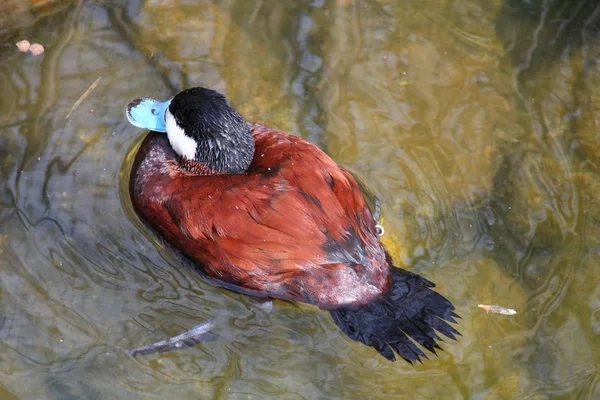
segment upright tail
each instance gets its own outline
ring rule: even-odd
[[[436,285],[420,276],[399,268],[392,268],[392,283],[388,291],[380,298],[360,307],[348,307],[331,310],[331,314],[338,327],[350,338],[373,348],[390,361],[396,361],[395,352],[411,364],[415,361],[421,362],[421,357],[428,358],[423,351],[416,346],[415,342],[436,355],[435,349],[441,349],[435,340],[444,341],[434,332],[436,331],[456,341],[455,335],[461,335],[448,322],[456,323],[455,318],[460,318],[454,311],[455,307],[446,298],[431,289]]]

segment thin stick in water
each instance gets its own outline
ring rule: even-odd
[[[90,86],[74,104],[69,112],[66,117],[66,119],[69,119],[71,115],[81,104],[95,89],[98,85],[102,77],[99,77]]]

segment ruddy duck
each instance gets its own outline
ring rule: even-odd
[[[182,91],[171,100],[163,102],[147,99],[134,100],[127,108],[127,115],[132,125],[152,131],[141,144],[133,165],[130,181],[130,194],[136,213],[167,242],[193,261],[200,271],[231,289],[252,296],[308,303],[330,312],[335,322],[348,337],[372,347],[389,360],[395,360],[395,353],[410,363],[428,357],[415,343],[434,353],[440,339],[435,330],[452,339],[459,333],[447,322],[455,322],[454,306],[445,298],[433,290],[434,284],[425,278],[392,265],[391,259],[379,240],[374,219],[356,180],[321,150],[307,141],[246,120],[231,107],[224,96],[212,90],[200,87]],[[132,351],[136,353],[167,349],[195,343],[193,332]],[[207,332],[208,324],[195,328],[201,335]]]

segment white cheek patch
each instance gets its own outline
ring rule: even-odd
[[[173,116],[168,109],[165,113],[166,130],[169,141],[172,147],[177,154],[191,160],[195,159],[196,149],[197,145],[194,139],[191,138],[185,134],[183,129],[179,126]]]

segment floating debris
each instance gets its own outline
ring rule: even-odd
[[[27,40],[23,40],[18,42],[17,41],[16,46],[17,46],[19,51],[22,52],[26,52],[30,50],[31,45],[29,41]]]
[[[44,46],[38,43],[30,44],[31,43],[27,40],[23,40],[16,43],[17,48],[18,47],[19,52],[31,52],[32,54],[36,56],[41,54],[45,51]]]
[[[491,305],[479,304],[478,307],[484,309],[488,314],[489,312],[493,313],[505,315],[514,315],[518,312],[513,309],[507,308],[497,305]]]
[[[35,44],[32,44],[29,50],[35,56],[39,55],[43,53],[45,49],[44,49],[43,45],[42,45],[38,43],[33,43]]]

